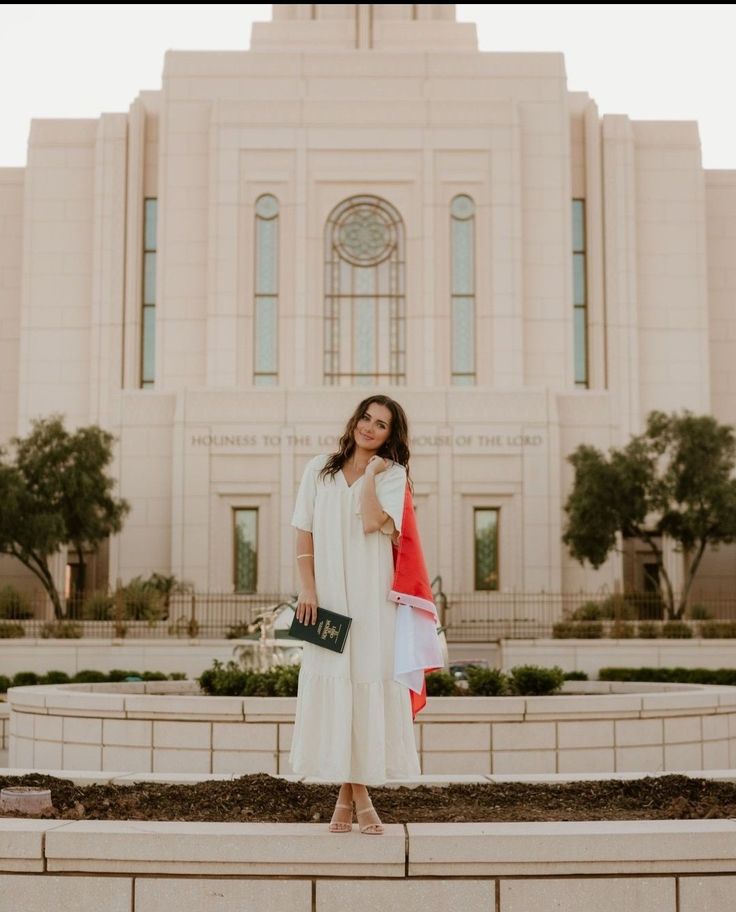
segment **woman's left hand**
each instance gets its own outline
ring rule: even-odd
[[[388,462],[381,457],[374,454],[369,461],[366,468],[366,474],[369,473],[376,475],[388,469]]]

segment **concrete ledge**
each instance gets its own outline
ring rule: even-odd
[[[67,824],[46,834],[45,854],[48,871],[179,874],[339,875],[357,877],[403,877],[405,872],[405,833],[402,825],[386,825],[383,838],[370,841],[359,839],[357,828],[337,845],[326,824],[231,823],[200,823],[125,821],[81,821]]]
[[[44,837],[52,830],[65,825],[63,821],[36,819],[0,818],[0,871],[41,871],[45,870]]]
[[[632,877],[733,872],[736,853],[736,820],[608,821],[537,823],[416,823],[387,825],[382,839],[364,839],[355,825],[351,834],[329,834],[326,824],[212,823],[120,821],[89,821],[69,822],[0,818],[0,872],[177,875],[193,882],[200,876],[331,877],[397,879],[432,877],[459,881],[472,877],[486,879],[501,877],[550,878],[569,875]]]
[[[655,873],[733,871],[736,854],[736,820],[675,820],[671,821],[617,821],[520,823],[408,824],[409,846],[409,875],[456,876],[483,875],[489,876],[506,875],[542,876],[576,874],[600,875],[610,873],[636,875]]]

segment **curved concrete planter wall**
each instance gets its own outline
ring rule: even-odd
[[[599,682],[568,682],[565,695],[546,697],[432,697],[414,725],[423,774],[565,773],[629,771],[642,772],[724,769],[736,766],[736,688]],[[15,687],[9,691],[10,715],[9,763],[11,767],[62,770],[104,770],[122,772],[291,773],[287,763],[296,698],[220,697],[196,696],[195,682],[138,683]]]
[[[732,912],[735,884],[736,820],[492,824],[488,823],[387,825],[383,838],[328,834],[325,824],[191,823],[128,821],[65,821],[2,819],[0,823],[0,911],[38,912],[67,907],[78,912],[158,912],[162,909],[193,912],[209,909],[268,910],[272,912],[338,912],[347,908],[359,912],[399,908],[406,912],[461,908],[467,912],[527,912],[531,909],[661,912]]]

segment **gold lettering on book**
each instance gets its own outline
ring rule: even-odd
[[[325,623],[324,631],[320,634],[322,639],[329,638],[336,641],[340,631],[340,628],[331,625],[329,619]]]

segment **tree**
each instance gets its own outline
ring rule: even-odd
[[[4,450],[0,452],[0,552],[13,555],[37,576],[52,600],[56,618],[63,618],[64,610],[47,562],[65,543],[77,553],[80,569],[80,582],[83,587],[86,568],[84,554],[86,548],[96,551],[102,540],[122,529],[122,522],[130,507],[126,501],[112,497],[114,481],[104,473],[112,458],[113,435],[97,426],[82,427],[71,435],[64,427],[62,416],[56,415],[33,421],[31,432],[24,438],[13,438],[14,462],[6,462]]]
[[[663,594],[670,618],[682,618],[691,587],[707,546],[733,542],[736,538],[736,481],[732,476],[736,462],[736,440],[732,425],[719,425],[711,415],[697,416],[685,409],[681,414],[654,411],[649,414],[645,432],[635,437],[622,449],[609,448],[609,458],[590,445],[581,445],[567,459],[575,468],[574,486],[564,506],[569,521],[562,537],[571,554],[582,564],[587,559],[595,569],[601,565],[615,546],[617,532],[625,539],[636,538],[645,541],[654,555],[665,590]],[[663,563],[662,549],[656,540],[667,535],[686,556],[685,583],[677,605],[671,580]]]

